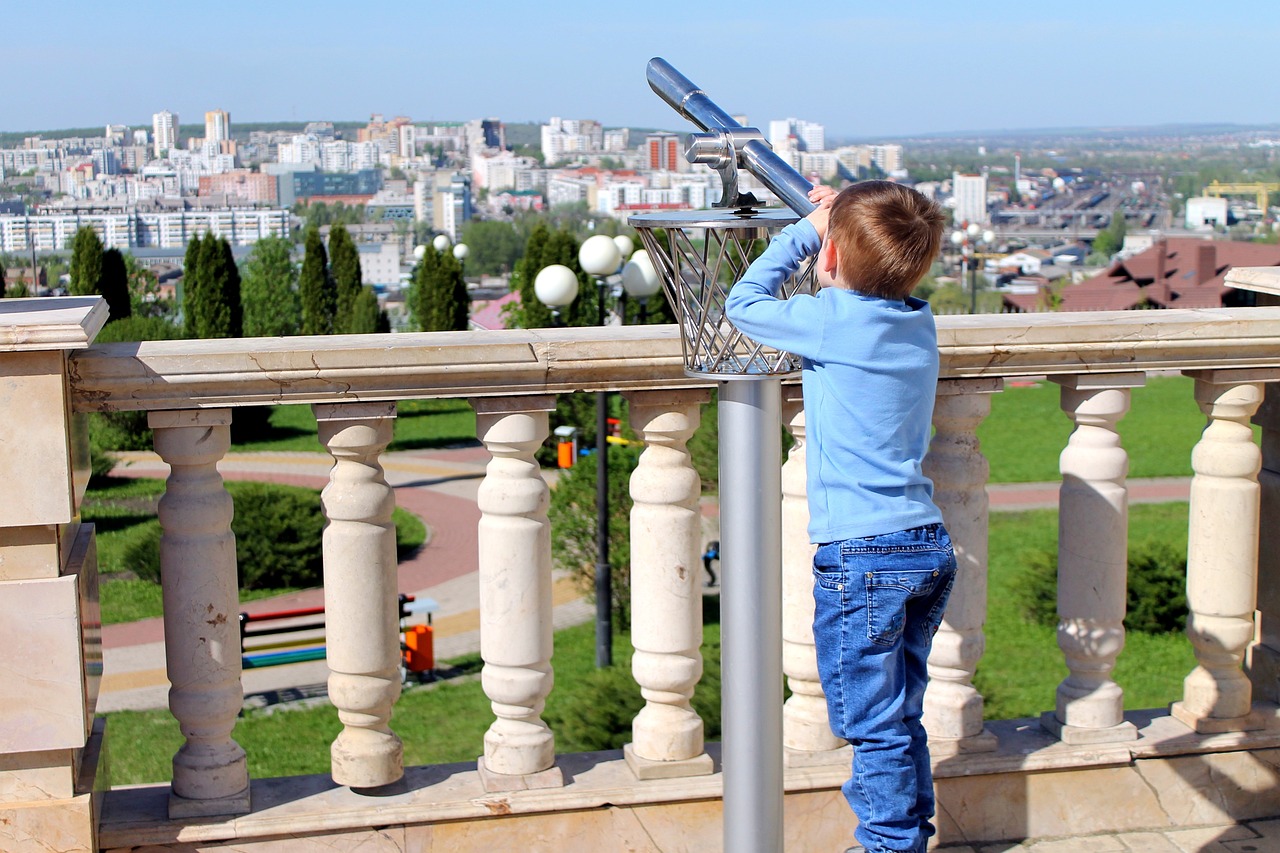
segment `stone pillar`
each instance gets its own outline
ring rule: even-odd
[[[935,756],[995,750],[996,738],[983,725],[983,698],[973,685],[973,676],[986,644],[983,630],[987,609],[988,535],[988,499],[985,487],[989,476],[989,465],[980,448],[976,430],[991,411],[991,395],[1003,389],[1002,378],[939,381],[933,419],[935,431],[924,465],[924,473],[934,482],[934,500],[940,508],[956,551],[958,572],[942,625],[935,637],[928,665],[930,680],[924,703],[924,723],[930,737],[931,751]]]
[[[1257,611],[1258,627],[1255,643],[1249,647],[1245,668],[1251,682],[1255,698],[1280,705],[1280,387],[1267,385],[1264,400],[1252,422],[1262,428],[1261,451],[1262,461],[1259,475],[1260,497],[1260,537],[1258,553],[1258,592]]]
[[[174,757],[169,813],[174,819],[249,812],[249,781],[244,750],[230,736],[243,703],[238,608],[236,548],[231,526],[234,506],[216,466],[230,448],[231,411],[226,409],[151,412],[148,419],[157,453],[171,468],[157,512],[162,530],[160,549],[167,671],[170,682],[169,706],[186,740]]]
[[[1128,520],[1127,486],[1128,458],[1115,427],[1129,408],[1131,389],[1145,383],[1145,373],[1062,376],[1052,379],[1061,386],[1061,408],[1076,425],[1059,460],[1063,479],[1059,500],[1058,593],[1058,644],[1064,655],[1069,674],[1057,689],[1056,710],[1042,715],[1042,723],[1066,743],[1094,743],[1137,739],[1136,726],[1123,720],[1123,692],[1110,676],[1125,639],[1123,620],[1126,611]]]
[[[700,479],[685,445],[700,423],[700,406],[710,398],[706,390],[628,392],[631,424],[647,445],[629,482],[634,504],[631,513],[631,557],[632,671],[646,703],[633,722],[633,741],[624,748],[624,756],[638,779],[712,774],[714,764],[704,748],[704,725],[689,703],[702,673],[702,606],[700,548],[701,519],[699,509]]]
[[[477,434],[492,456],[476,499],[482,515],[479,524],[479,564],[482,684],[496,717],[484,738],[484,754],[477,762],[483,785],[490,791],[562,786],[564,776],[555,764],[554,735],[540,716],[553,682],[551,660],[553,639],[550,540],[547,512],[549,492],[534,455],[548,435],[548,413],[555,409],[553,395],[524,397],[478,398],[471,400],[477,414]]]
[[[384,476],[379,457],[391,440],[397,404],[380,402],[313,405],[320,440],[335,461],[321,499],[328,522],[323,535],[326,636],[329,696],[344,727],[331,746],[331,773],[336,783],[358,789],[377,788],[391,784],[403,777],[403,746],[389,726],[392,709],[401,691],[395,532],[392,516],[396,499]]]
[[[783,389],[782,416],[794,442],[781,471],[782,499],[781,510],[782,530],[783,670],[792,693],[783,706],[785,761],[790,766],[830,762],[847,763],[848,756],[838,751],[847,743],[831,732],[824,693],[819,679],[814,639],[813,556],[816,548],[809,540],[807,528],[809,520],[806,479],[805,419],[802,390],[799,385],[785,385]]]
[[[85,415],[73,415],[68,383],[68,351],[87,347],[106,319],[106,303],[98,297],[0,299],[0,514],[0,802],[0,850],[98,851],[96,815],[107,776],[99,761],[105,720],[94,720],[102,663],[94,526],[79,523],[79,508],[90,473]]]
[[[1207,370],[1186,372],[1195,379],[1195,398],[1210,420],[1192,454],[1193,479],[1191,487],[1187,579],[1189,613],[1187,633],[1195,649],[1198,665],[1185,679],[1183,699],[1170,707],[1172,715],[1198,732],[1241,731],[1261,727],[1262,721],[1252,713],[1251,685],[1241,668],[1245,649],[1254,637],[1260,509],[1259,469],[1262,461],[1249,422],[1262,400],[1262,381],[1270,378],[1268,370]]]

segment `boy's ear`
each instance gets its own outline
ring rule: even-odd
[[[834,279],[837,267],[837,251],[834,242],[828,240],[823,242],[820,252],[819,263],[822,270],[830,274]]]

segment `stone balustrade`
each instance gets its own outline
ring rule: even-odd
[[[518,821],[561,812],[669,807],[719,797],[718,747],[704,743],[703,724],[689,702],[702,671],[696,474],[687,451],[709,383],[683,375],[679,342],[671,326],[95,345],[64,356],[72,412],[145,410],[156,430],[156,449],[173,467],[160,519],[172,705],[185,737],[161,806],[154,789],[113,792],[105,803],[103,844],[120,848],[179,841],[219,845],[300,834],[375,832],[372,827],[429,827],[444,846],[451,827],[473,841],[521,831]],[[928,469],[957,548],[962,574],[929,663],[932,682],[925,702],[943,805],[963,801],[966,809],[942,816],[943,839],[1011,838],[1010,816],[973,786],[1011,784],[1031,792],[1062,782],[1065,768],[1134,776],[1134,763],[1213,753],[1218,757],[1280,747],[1273,703],[1280,697],[1280,605],[1273,590],[1258,601],[1258,574],[1277,571],[1259,537],[1276,528],[1280,422],[1265,419],[1261,454],[1248,427],[1268,383],[1280,379],[1280,306],[1250,309],[949,317],[938,320],[942,369]],[[330,596],[330,695],[344,728],[332,746],[332,784],[310,784],[281,818],[283,794],[246,776],[244,753],[230,735],[240,695],[238,655],[217,616],[235,612],[234,563],[227,564],[230,512],[216,468],[236,406],[311,403],[335,465],[323,501],[330,523],[324,542],[325,584]],[[379,466],[398,399],[467,398],[477,412],[477,437],[493,456],[479,491],[482,683],[494,716],[470,773],[432,774],[403,766],[395,724],[394,536],[388,523],[393,499]],[[548,491],[532,455],[546,438],[556,393],[621,390],[646,449],[632,478],[633,674],[643,704],[623,759],[559,756],[541,711],[553,687]],[[974,677],[985,650],[988,470],[976,433],[1008,378],[1045,375],[1061,386],[1062,411],[1075,427],[1062,455],[1058,646],[1068,672],[1039,727],[986,721]],[[1172,712],[1134,720],[1110,674],[1123,647],[1128,459],[1115,430],[1133,389],[1156,370],[1190,374],[1209,424],[1194,452],[1188,588],[1192,613],[1188,634],[1198,662]],[[849,826],[838,788],[847,771],[848,750],[829,733],[813,656],[803,489],[804,419],[797,387],[784,386],[783,420],[796,441],[782,472],[783,667],[792,695],[783,710],[789,820],[797,808],[819,823],[797,849],[837,849]],[[14,791],[30,760],[0,738],[0,814],[26,814]],[[5,566],[23,520],[0,529],[0,584],[10,581]],[[1081,815],[1027,817],[1027,835]],[[715,823],[684,815],[693,837]]]

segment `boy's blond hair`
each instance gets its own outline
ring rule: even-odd
[[[940,250],[945,217],[938,205],[913,189],[887,181],[869,181],[852,185],[838,194],[831,205],[826,238],[834,244],[837,254],[837,273],[840,284],[867,295],[890,299],[905,299],[929,270]]]

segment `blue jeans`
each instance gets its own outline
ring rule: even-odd
[[[951,540],[941,523],[898,532],[819,545],[814,560],[815,638],[820,676],[827,700],[831,729],[854,746],[852,776],[843,786],[843,793],[860,821],[855,837],[869,852],[904,851],[922,853],[935,830],[931,822],[935,805],[927,739],[921,720],[927,676],[926,661],[955,577],[956,563]]]

